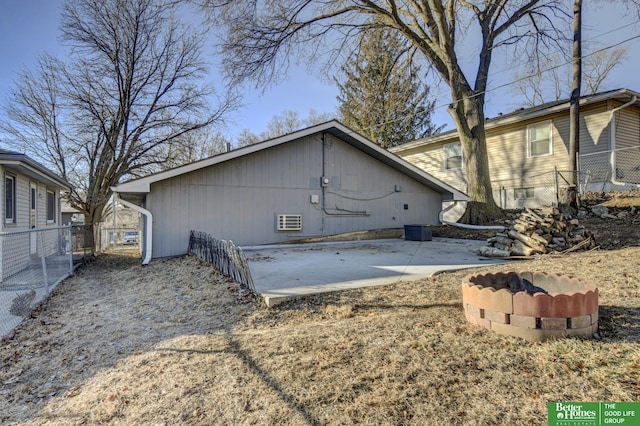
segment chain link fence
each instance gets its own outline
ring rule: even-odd
[[[532,208],[557,204],[560,196],[569,188],[573,172],[571,171],[563,171],[554,170],[524,177],[499,180],[493,180],[493,194],[494,198],[500,207],[504,209],[511,209]]]
[[[0,233],[0,336],[6,335],[18,325],[24,317],[29,316],[35,306],[45,299],[62,280],[71,275],[74,269],[82,263],[92,253],[93,235],[91,226],[69,226]]]
[[[588,154],[583,154],[579,156],[579,168],[581,172],[580,186],[582,192],[605,192],[626,190],[640,187],[640,147],[633,147]]]
[[[634,147],[581,155],[578,158],[579,171],[555,170],[514,178],[492,181],[494,198],[500,207],[506,209],[518,209],[527,207],[531,208],[543,206],[556,205],[563,199],[572,181],[576,182],[578,192],[581,196],[588,192],[604,192],[621,191],[640,188],[640,147]]]
[[[140,247],[141,232],[132,227],[121,227],[113,228],[113,226],[101,223],[99,227],[98,237],[99,239],[99,251],[104,251],[115,248],[131,247]]]

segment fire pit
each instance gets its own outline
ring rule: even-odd
[[[598,329],[598,290],[594,285],[571,276],[532,272],[507,272],[509,273],[479,274],[466,277],[462,284],[463,305],[467,321],[494,331],[500,334],[516,336],[532,341],[544,341],[550,338],[569,337],[591,337]]]

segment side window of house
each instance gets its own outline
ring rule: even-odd
[[[15,177],[13,176],[5,175],[5,223],[15,223],[16,200],[15,193]]]
[[[462,151],[460,142],[453,143],[447,144],[443,146],[444,152],[444,169],[447,170],[454,169],[458,169],[462,167],[463,161]]]
[[[56,206],[55,193],[51,191],[47,190],[47,222],[49,223],[53,223],[55,222],[56,212]]]
[[[551,120],[534,124],[527,126],[527,133],[528,153],[529,157],[543,156],[552,154],[552,133]]]
[[[525,188],[515,188],[514,191],[514,198],[517,200],[521,200],[530,198],[534,198],[535,194],[535,191],[533,187],[527,187]]]

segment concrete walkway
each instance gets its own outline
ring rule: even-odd
[[[505,262],[503,260],[483,258],[475,254],[478,248],[487,244],[483,241],[435,238],[431,241],[407,241],[403,239],[392,239],[340,242],[242,247],[246,255],[257,292],[263,296],[269,307],[290,299],[311,294],[387,284],[424,278],[446,270],[457,270]]]

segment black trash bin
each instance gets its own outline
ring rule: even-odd
[[[405,240],[416,241],[432,241],[432,233],[431,229],[429,225],[405,225],[404,228],[405,236]]]

